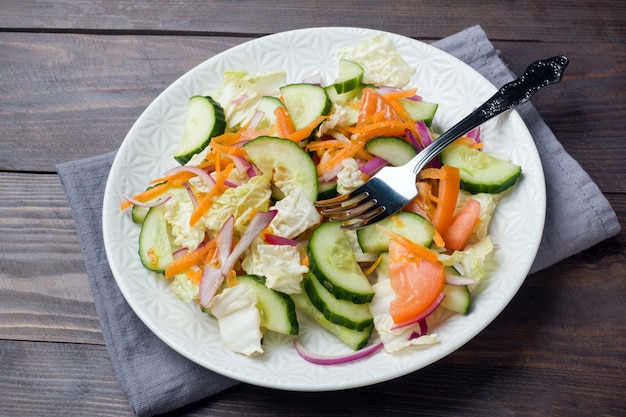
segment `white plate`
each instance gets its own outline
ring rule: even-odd
[[[276,70],[286,70],[289,82],[296,82],[319,72],[327,82],[336,76],[335,49],[345,45],[352,45],[379,32],[355,28],[315,28],[280,33],[247,42],[207,60],[183,76],[163,92],[145,111],[133,126],[121,146],[112,167],[106,188],[103,211],[103,230],[105,246],[110,266],[123,295],[141,320],[162,340],[185,357],[209,369],[238,380],[257,385],[287,390],[310,391],[336,390],[368,385],[392,379],[420,369],[446,356],[470,340],[490,323],[506,306],[524,281],[537,252],[545,220],[545,189],[542,167],[533,140],[518,113],[510,112],[490,121],[483,129],[486,149],[506,156],[523,167],[523,176],[513,191],[498,207],[490,232],[498,248],[489,266],[489,276],[475,295],[470,315],[438,314],[428,323],[441,339],[437,345],[391,355],[381,352],[359,362],[335,366],[313,365],[300,358],[294,350],[291,338],[273,334],[265,336],[263,356],[249,358],[233,353],[224,346],[218,334],[216,322],[192,303],[183,303],[174,296],[166,280],[143,269],[137,254],[139,227],[132,223],[128,212],[119,212],[120,193],[134,193],[144,188],[147,182],[176,164],[172,157],[179,139],[188,98],[193,95],[207,93],[221,83],[223,72],[228,69],[243,69],[255,73]],[[471,68],[455,58],[429,45],[401,36],[389,34],[398,51],[416,70],[411,82],[425,99],[441,104],[433,125],[438,130],[448,127],[496,92],[495,87]],[[330,335],[302,319],[300,340],[311,350],[323,354],[345,353],[349,350]]]

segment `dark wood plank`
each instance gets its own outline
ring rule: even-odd
[[[2,403],[2,415],[7,416],[30,415],[64,416],[133,416],[126,397],[120,388],[104,346],[84,344],[62,343],[46,343],[0,340],[0,371],[3,375],[0,379],[0,403]]]
[[[79,1],[60,0],[44,2],[33,0],[12,0],[3,2],[3,12],[0,18],[0,27],[18,30],[23,28],[44,31],[145,31],[153,33],[167,31],[177,32],[218,33],[236,32],[252,35],[309,27],[330,26],[355,26],[392,31],[411,37],[435,39],[449,35],[465,27],[480,23],[496,39],[539,41],[580,41],[598,40],[611,42],[624,38],[624,17],[626,10],[622,3],[592,0],[572,2],[562,0],[546,2],[529,2],[525,5],[475,0],[463,2],[462,8],[456,0],[443,0],[435,2],[402,0],[392,2],[339,0],[330,2],[321,0],[302,2],[263,2],[251,0],[210,2],[172,1],[159,0],[148,3],[139,3],[132,1],[83,0]]]
[[[10,106],[0,111],[0,170],[39,172],[52,172],[56,163],[116,150],[136,119],[150,102],[175,79],[207,58],[245,40],[244,38],[103,36],[56,34],[0,33],[0,60],[17,69],[0,78],[0,86]],[[515,72],[520,73],[529,62],[539,58],[563,53],[568,55],[572,61],[562,84],[539,93],[533,101],[549,125],[567,149],[585,168],[604,192],[626,192],[626,181],[615,181],[624,175],[622,155],[626,154],[626,142],[613,139],[626,130],[626,89],[614,87],[624,83],[626,63],[626,49],[623,44],[591,43],[582,48],[575,43],[534,43],[494,41],[495,45]]]
[[[69,206],[56,175],[41,175],[0,173],[0,266],[0,339],[30,340],[103,344],[103,342],[73,220]]]

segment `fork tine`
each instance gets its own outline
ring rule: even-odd
[[[376,206],[374,209],[367,212],[354,218],[354,221],[342,224],[341,228],[349,230],[354,230],[359,229],[366,226],[371,222],[376,222],[385,218],[388,216],[387,211],[385,206]]]
[[[357,206],[366,199],[370,194],[366,192],[364,192],[353,196],[350,194],[341,197],[346,197],[340,199],[336,197],[332,199],[319,201],[315,203],[316,206],[322,208],[322,214],[329,215],[341,213]]]
[[[334,221],[343,221],[348,220],[359,217],[359,219],[361,215],[377,205],[377,201],[373,199],[364,202],[364,203],[347,207],[343,206],[335,209],[330,210],[322,210],[322,214],[329,216],[330,219]]]

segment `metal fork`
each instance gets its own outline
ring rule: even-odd
[[[519,78],[505,85],[483,104],[443,134],[404,165],[395,167],[389,166],[383,168],[379,171],[364,184],[349,194],[315,202],[316,206],[322,208],[321,213],[331,220],[343,222],[342,227],[348,229],[357,229],[387,218],[400,210],[417,196],[416,175],[436,156],[446,147],[464,134],[499,114],[528,101],[536,91],[546,86],[559,82],[569,61],[566,56],[557,56],[532,63]]]

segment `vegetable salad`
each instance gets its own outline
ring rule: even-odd
[[[328,221],[314,205],[314,201],[352,192],[383,166],[402,164],[438,137],[430,126],[438,105],[421,99],[417,89],[407,85],[415,70],[403,60],[384,33],[337,51],[338,78],[325,81],[315,74],[298,84],[288,84],[285,72],[254,74],[239,70],[226,71],[223,84],[208,95],[190,97],[183,137],[175,158],[181,164],[148,183],[143,191],[124,196],[120,209],[127,210],[141,229],[139,248],[142,264],[171,282],[172,291],[184,302],[194,302],[216,320],[225,346],[242,355],[262,355],[264,332],[275,331],[298,337],[298,314],[306,314],[356,351],[374,353],[380,348],[391,354],[412,345],[437,344],[437,333],[428,328],[428,316],[441,307],[467,315],[473,289],[484,276],[484,265],[494,248],[487,229],[500,197],[514,184],[521,169],[502,187],[471,188],[465,176],[472,174],[471,160],[483,153],[480,129],[475,129],[451,146],[458,148],[436,159],[415,178],[419,195],[397,215],[358,231],[346,231]],[[349,287],[341,288],[342,272],[348,269],[367,280],[359,284],[370,297],[357,297]],[[329,360],[316,356],[296,342],[296,349],[305,359],[318,363],[342,363],[364,355]],[[323,246],[338,245],[350,253],[337,249],[325,254]]]

